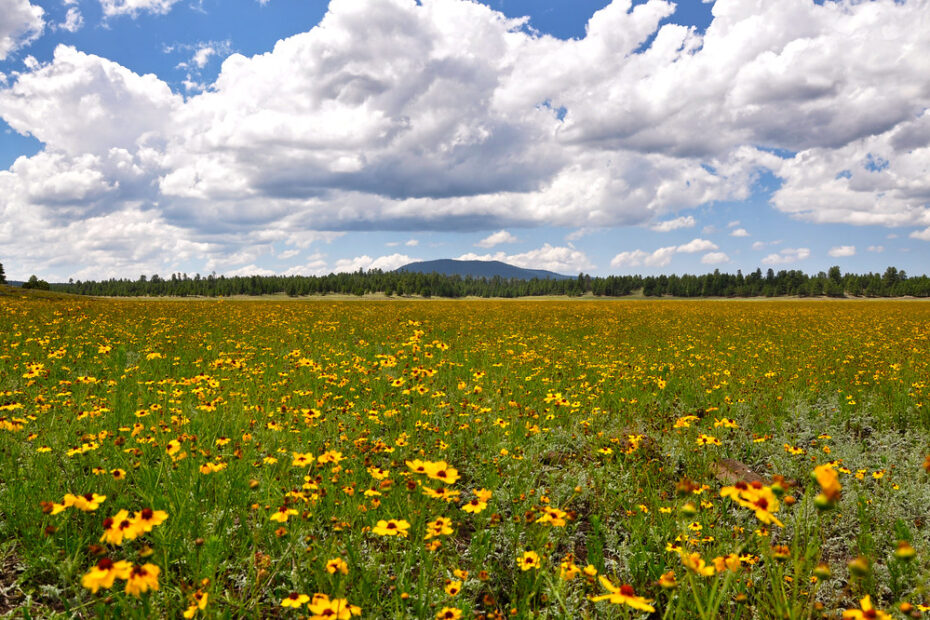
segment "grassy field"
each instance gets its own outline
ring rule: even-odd
[[[930,483],[924,459],[930,450],[930,305],[909,302],[447,301],[412,302],[136,301],[9,295],[0,298],[0,612],[17,617],[132,617],[491,618],[707,618],[840,617],[849,608],[872,618],[871,605],[896,617],[921,613],[930,599]]]

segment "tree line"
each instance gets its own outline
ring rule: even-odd
[[[735,274],[715,272],[701,275],[619,276],[597,277],[583,274],[567,279],[507,279],[500,277],[482,277],[373,270],[317,276],[225,276],[175,273],[166,278],[155,275],[129,279],[70,281],[66,284],[50,284],[52,290],[84,295],[117,296],[226,297],[236,295],[255,296],[282,293],[294,297],[313,295],[340,294],[361,296],[374,293],[396,296],[446,297],[450,298],[473,297],[580,296],[588,294],[600,297],[624,297],[639,292],[648,297],[772,297],[789,296],[812,297],[930,297],[930,278],[924,275],[909,278],[904,270],[889,266],[884,273],[843,274],[837,265],[827,271],[812,275],[796,270],[757,270],[745,275],[739,270]],[[25,284],[43,288],[50,285],[34,276]]]

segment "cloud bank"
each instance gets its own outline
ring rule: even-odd
[[[187,99],[154,75],[139,75],[105,58],[60,45],[51,60],[0,81],[0,115],[14,130],[41,140],[44,149],[0,172],[0,245],[10,246],[14,269],[70,276],[63,265],[79,263],[81,273],[172,269],[184,255],[192,262],[227,261],[273,243],[296,244],[315,231],[384,230],[495,231],[511,227],[560,226],[590,229],[640,224],[662,231],[694,225],[675,212],[715,202],[746,199],[765,170],[782,182],[772,199],[774,208],[806,221],[915,227],[915,238],[930,238],[930,21],[930,0],[854,2],[716,0],[711,24],[704,33],[674,23],[674,2],[616,0],[592,16],[583,39],[565,41],[534,32],[484,5],[457,0],[333,0],[319,26],[283,40],[263,55],[226,57],[216,81]],[[42,10],[25,0],[6,0],[0,24],[0,59],[37,36],[43,28]],[[73,233],[100,227],[99,235],[136,235],[141,247],[159,238],[184,249],[171,254],[113,251],[106,242],[88,254]],[[101,0],[105,16],[168,12],[175,0]],[[550,245],[540,256],[572,272],[591,263],[568,248],[556,258]],[[617,264],[668,264],[644,254],[623,258]],[[49,234],[60,242],[38,250],[31,240]],[[781,253],[765,257],[772,265],[787,258]]]

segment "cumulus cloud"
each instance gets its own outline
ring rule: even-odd
[[[773,253],[768,255],[760,261],[764,264],[777,265],[795,263],[808,258],[811,253],[809,248],[787,248],[778,253]]]
[[[696,238],[689,242],[678,246],[669,246],[660,248],[650,253],[639,249],[618,253],[611,261],[611,267],[635,267],[639,266],[656,267],[662,267],[668,265],[676,253],[695,253],[718,249],[717,245],[707,240]]]
[[[706,254],[702,258],[700,263],[710,265],[724,264],[730,262],[730,258],[726,253],[722,252],[713,252]]]
[[[520,267],[530,269],[542,269],[564,274],[575,274],[594,269],[595,265],[591,263],[585,253],[572,247],[554,246],[547,243],[541,247],[524,253],[510,254],[499,252],[492,254],[479,255],[474,253],[467,253],[459,256],[457,260],[482,260],[487,261],[494,260],[508,263]]]
[[[867,247],[867,251],[875,253],[880,253],[884,252],[884,246],[878,245],[872,245]]]
[[[683,253],[692,253],[701,252],[709,250],[714,250],[719,249],[717,245],[710,241],[698,238],[696,238],[685,244],[680,245],[676,248],[676,252]]]
[[[514,243],[518,241],[517,237],[505,230],[501,230],[488,236],[475,244],[477,247],[490,248],[503,243]]]
[[[651,230],[658,232],[668,232],[683,228],[691,228],[695,226],[697,221],[691,216],[683,216],[676,218],[660,222],[650,226]]]
[[[691,223],[676,212],[716,202],[747,199],[763,170],[782,181],[771,202],[774,208],[806,221],[908,226],[930,239],[930,89],[925,58],[930,57],[930,11],[925,0],[902,2],[716,0],[713,21],[704,33],[674,23],[674,4],[664,0],[615,0],[591,17],[584,38],[566,41],[539,34],[483,4],[458,0],[332,0],[322,23],[255,56],[229,55],[212,85],[195,72],[228,53],[210,45],[190,51],[187,99],[154,76],[137,74],[110,60],[60,45],[49,63],[33,63],[0,84],[0,116],[15,130],[44,142],[44,151],[1,178],[9,218],[46,230],[107,215],[146,213],[172,227],[182,239],[230,254],[263,242],[262,237],[293,238],[312,231],[385,230],[456,230],[485,233],[521,226],[567,226],[578,230],[655,223],[656,231]],[[41,33],[42,10],[25,0],[5,0],[14,10],[0,12],[0,58]],[[106,17],[169,12],[177,0],[100,0]],[[4,234],[0,226],[0,244],[31,236],[32,228]],[[52,166],[55,180],[42,186],[37,169]],[[93,265],[75,254],[83,270]]]
[[[42,34],[45,24],[44,18],[45,12],[40,6],[31,4],[28,0],[1,0],[0,5],[0,61],[6,59],[9,54],[27,45],[36,39]]]
[[[123,15],[135,17],[142,13],[161,14],[167,14],[178,0],[100,0],[101,8],[105,17],[111,17]]]
[[[11,87],[0,90],[0,115],[18,133],[31,135],[46,144],[48,151],[61,151],[76,156],[84,154],[103,154],[113,149],[142,149],[145,140],[163,141],[172,116],[179,108],[182,100],[163,82],[152,74],[141,76],[110,60],[81,52],[70,46],[58,45],[51,62],[39,65],[32,71],[20,75]]]
[[[747,230],[743,228],[737,228],[731,232],[729,236],[738,237],[746,237],[750,236]]]
[[[68,9],[64,21],[57,25],[56,28],[72,33],[76,32],[82,28],[84,24],[83,16],[79,8],[73,6]]]
[[[849,245],[845,245],[843,246],[834,246],[828,251],[828,255],[832,257],[848,257],[856,255],[856,247]]]
[[[412,262],[421,260],[417,258],[412,258],[403,254],[396,253],[390,255],[373,258],[367,255],[346,259],[341,259],[336,262],[332,272],[337,273],[348,273],[355,272],[359,270],[367,271],[373,269],[379,269],[383,271],[391,271]]]

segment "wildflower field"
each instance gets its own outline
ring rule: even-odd
[[[122,301],[71,297],[43,298],[0,296],[0,612],[16,617],[629,618],[919,617],[930,603],[930,485],[925,458],[930,450],[930,305],[912,301],[382,301]]]

